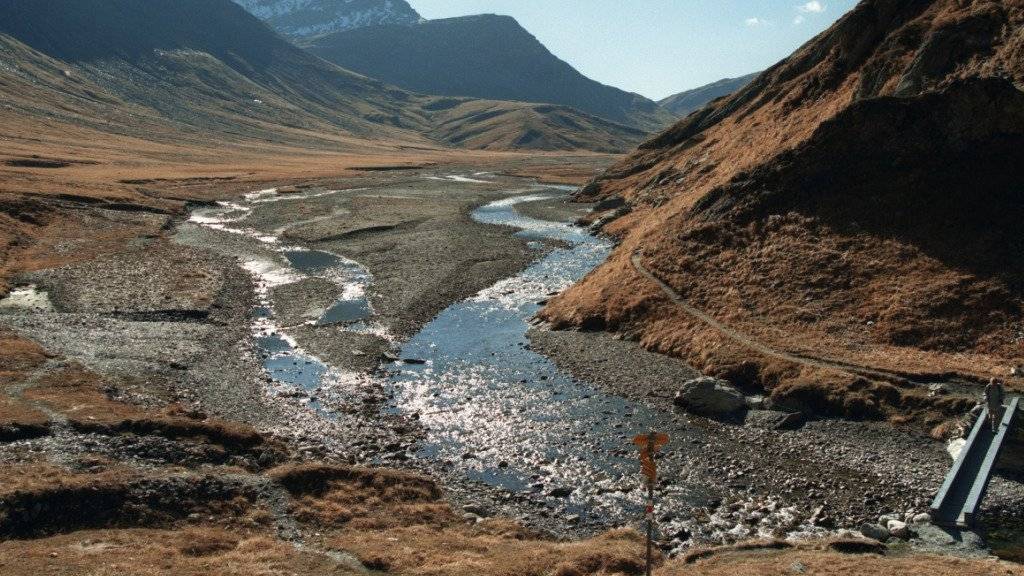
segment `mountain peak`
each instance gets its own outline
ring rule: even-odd
[[[251,13],[263,20],[282,35],[293,38],[306,38],[368,26],[387,24],[412,25],[423,19],[405,0],[233,0]]]
[[[415,26],[369,26],[322,36],[304,44],[312,53],[344,68],[420,93],[456,97],[465,97],[565,105],[613,122],[650,132],[662,129],[674,119],[671,114],[641,96],[599,83],[585,76],[549,51],[538,39],[511,17],[492,14],[481,14],[425,21]]]

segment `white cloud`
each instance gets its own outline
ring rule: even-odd
[[[755,17],[751,17],[744,20],[744,24],[749,27],[758,27],[768,25],[768,23],[766,20]]]
[[[798,25],[802,24],[805,20],[805,17],[802,15],[798,15],[794,18],[793,23],[794,25]]]
[[[807,13],[820,13],[825,11],[825,6],[818,0],[811,0],[803,4],[798,6],[797,8],[800,12]]]

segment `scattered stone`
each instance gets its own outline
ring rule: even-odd
[[[489,516],[489,511],[485,507],[475,504],[467,504],[462,507],[463,512],[468,514],[472,514],[479,517],[485,517]]]
[[[411,365],[423,365],[427,364],[427,361],[423,359],[413,358],[406,358],[402,359],[403,363]]]
[[[559,498],[568,498],[572,494],[573,490],[572,488],[562,487],[558,487],[549,491],[548,495],[552,497]]]
[[[803,414],[797,413],[769,410],[752,409],[745,414],[744,421],[745,426],[770,430],[794,430],[799,428],[804,423]]]
[[[735,415],[746,407],[746,399],[740,391],[726,381],[708,377],[701,377],[685,382],[675,396],[675,404],[692,413],[705,416],[716,417],[726,417]]]
[[[903,539],[909,538],[910,534],[909,528],[905,522],[897,520],[890,520],[887,525],[888,531],[892,537]]]
[[[926,513],[922,513],[915,515],[912,519],[912,524],[928,524],[932,522],[932,518],[930,514]]]
[[[885,542],[890,536],[888,529],[880,524],[864,523],[859,528],[860,532],[866,537],[881,542]]]
[[[824,505],[817,507],[809,520],[812,525],[819,526],[825,528],[831,528],[835,526],[835,521],[828,515]]]

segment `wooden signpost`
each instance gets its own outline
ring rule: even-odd
[[[647,481],[647,501],[645,512],[647,532],[646,551],[646,575],[651,576],[652,566],[654,519],[654,490],[657,480],[656,453],[669,442],[669,437],[665,434],[652,431],[646,434],[637,435],[632,442],[640,449],[641,470]]]

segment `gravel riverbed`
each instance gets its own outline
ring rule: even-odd
[[[2,323],[87,368],[128,381],[135,372],[148,374],[137,386],[139,397],[160,396],[271,431],[308,458],[421,470],[443,479],[449,497],[470,517],[497,516],[516,518],[528,527],[562,536],[584,536],[641,520],[629,504],[607,514],[581,512],[575,493],[636,503],[641,487],[639,477],[612,477],[591,486],[591,476],[580,476],[581,486],[553,485],[547,475],[558,462],[530,461],[540,489],[512,489],[468,472],[466,460],[423,458],[420,453],[431,421],[412,411],[384,410],[401,399],[390,382],[421,359],[400,357],[400,346],[449,307],[491,290],[500,302],[504,282],[565,243],[514,234],[515,229],[478,223],[470,213],[487,202],[544,191],[552,197],[516,206],[522,216],[571,223],[587,210],[527,180],[501,177],[451,179],[449,174],[404,173],[353,179],[286,192],[268,190],[214,206],[196,206],[203,218],[177,223],[170,242],[162,238],[142,239],[116,256],[23,276],[17,282],[36,286],[52,302],[52,309],[0,310]],[[661,492],[675,495],[657,508],[662,546],[671,551],[699,542],[733,541],[755,536],[815,535],[858,526],[883,514],[910,515],[923,512],[951,462],[944,446],[919,433],[882,424],[830,420],[810,421],[797,430],[773,430],[751,418],[745,423],[721,423],[680,413],[671,402],[680,382],[699,374],[687,365],[603,333],[553,332],[537,326],[522,343],[539,372],[558,369],[567,387],[581,386],[580,399],[599,393],[652,415],[674,439],[662,462]],[[1012,523],[1024,509],[1024,487],[1018,482],[997,477],[988,496],[986,514]],[[288,251],[327,255],[351,263],[352,278],[296,268]],[[369,312],[354,322],[322,323],[325,313],[340,300],[364,298]],[[325,375],[308,389],[276,381],[266,367],[274,360],[303,382],[322,371]],[[632,458],[629,421],[603,442],[620,442],[616,457]],[[287,349],[280,357],[264,343],[269,337]]]

